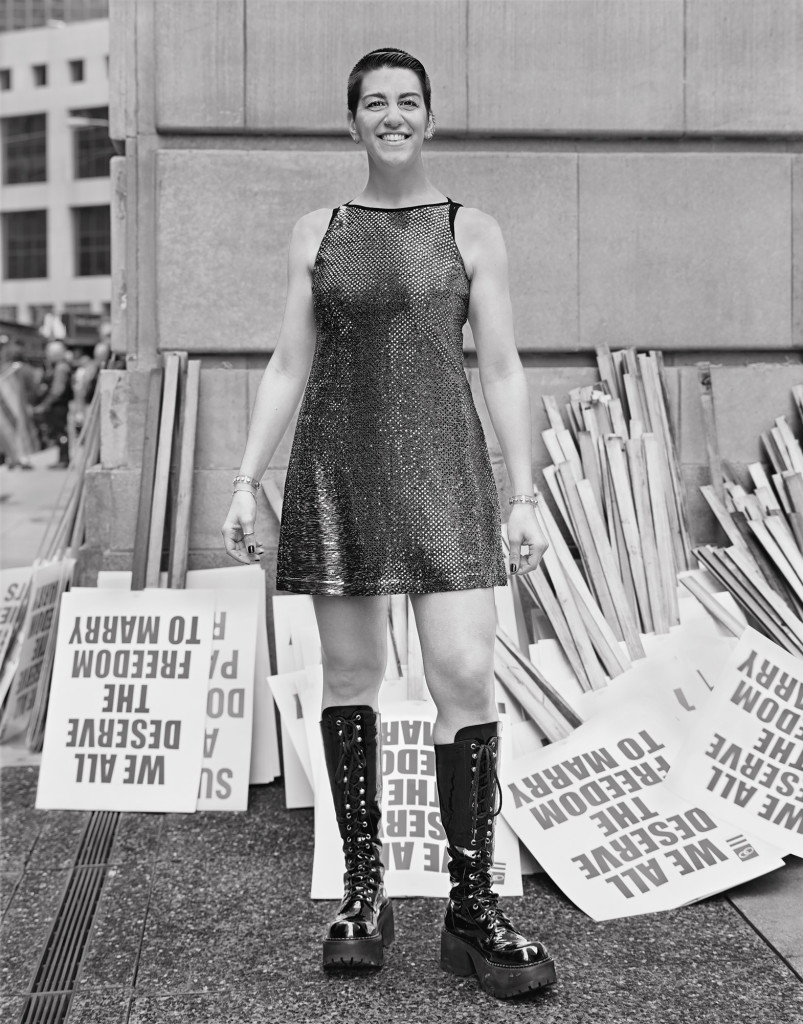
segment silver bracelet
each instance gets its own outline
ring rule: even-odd
[[[260,481],[247,475],[238,475],[234,477],[232,483],[235,487],[239,482],[246,483],[256,491],[258,491],[260,487]]]
[[[256,500],[256,492],[248,488],[248,489],[241,487],[235,487],[232,492],[232,496],[237,493],[247,493]]]
[[[540,493],[528,494],[514,495],[509,498],[509,504],[520,503],[529,503],[537,507],[540,499]]]

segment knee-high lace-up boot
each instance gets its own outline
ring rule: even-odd
[[[495,722],[459,730],[452,744],[435,745],[437,782],[442,819],[448,843],[450,881],[452,886],[442,934],[441,967],[461,977],[476,973],[484,990],[499,998],[507,998],[556,982],[555,964],[541,943],[528,940],[518,932],[498,906],[498,896],[492,889],[491,869],[493,862],[495,817],[501,809],[501,790],[497,776],[498,744],[497,726]],[[498,790],[500,799],[499,808],[494,810]]]
[[[379,831],[381,816],[381,778],[379,716],[369,705],[326,708],[322,713],[321,726],[326,762],[345,859],[344,894],[335,919],[330,925],[323,949],[323,967],[382,967],[385,949],[394,939],[393,907],[385,890]]]

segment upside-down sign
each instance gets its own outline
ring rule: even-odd
[[[86,589],[65,594],[62,599],[56,652],[36,802],[36,807],[95,810],[195,811],[203,750],[215,599],[213,591],[135,591]]]

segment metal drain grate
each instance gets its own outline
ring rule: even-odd
[[[74,986],[108,869],[108,861],[120,816],[118,812],[92,812],[82,835],[71,874],[45,946],[32,984],[21,1013],[18,1024],[62,1024],[67,1018]]]

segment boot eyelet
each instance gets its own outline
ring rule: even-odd
[[[364,778],[364,776],[359,776],[359,781],[361,782],[365,781]]]
[[[355,716],[355,720],[358,721],[362,720],[361,719],[361,715],[360,714],[356,714]]]

